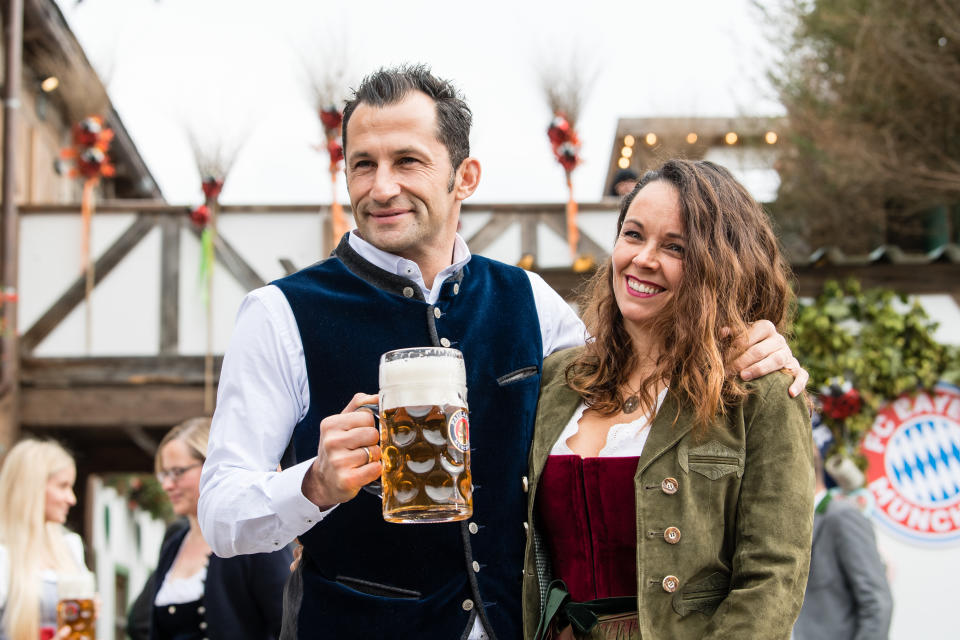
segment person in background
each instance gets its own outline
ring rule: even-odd
[[[282,595],[292,557],[289,549],[224,559],[215,556],[201,534],[197,519],[200,472],[206,456],[211,418],[191,418],[175,427],[161,441],[155,461],[157,475],[171,502],[174,514],[188,518],[189,526],[171,536],[161,549],[157,568],[150,629],[151,640],[182,640],[208,638],[212,640],[270,640],[279,637],[282,617]]]
[[[73,456],[56,442],[27,439],[16,444],[6,456],[0,476],[0,623],[0,640],[32,640],[68,637],[69,627],[57,629],[58,580],[73,574],[89,573],[85,565],[82,538],[64,527],[69,509],[77,503],[73,489],[76,478],[76,468]]]
[[[733,339],[762,317],[771,320],[780,332],[788,331],[792,296],[787,267],[764,211],[726,169],[705,161],[672,160],[647,174],[622,203],[613,254],[592,280],[584,316],[592,341],[546,358],[531,450],[527,545],[523,584],[525,638],[592,638],[698,640],[702,638],[787,639],[801,606],[810,555],[813,483],[810,416],[803,396],[789,398],[790,376],[778,372],[744,384],[727,366],[738,352]]]
[[[823,461],[817,451],[815,457],[816,487],[811,565],[803,606],[794,629],[794,640],[885,640],[888,636],[892,613],[892,596],[886,577],[884,564],[878,552],[872,525],[851,501],[834,497],[827,489]]]
[[[639,177],[637,173],[630,169],[619,169],[615,174],[611,185],[610,196],[621,198],[630,193],[636,185]]]

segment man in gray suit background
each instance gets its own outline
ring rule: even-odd
[[[815,461],[817,490],[810,571],[803,605],[794,629],[794,640],[882,640],[888,637],[892,608],[892,598],[885,574],[885,566],[878,553],[872,525],[852,502],[832,498],[826,489],[823,462],[818,452]]]

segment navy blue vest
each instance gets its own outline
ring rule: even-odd
[[[276,282],[290,303],[304,345],[311,406],[292,436],[297,461],[316,456],[320,420],[342,410],[356,392],[377,393],[379,356],[395,348],[446,344],[463,351],[467,374],[475,513],[470,521],[444,524],[392,524],[382,520],[380,499],[365,492],[339,507],[304,535],[303,598],[297,622],[300,638],[465,637],[477,615],[494,638],[510,639],[522,636],[521,591],[524,543],[526,470],[541,372],[542,344],[538,318],[528,277],[522,270],[477,256],[444,283],[436,305],[429,305],[414,282],[370,265],[350,247],[345,237],[331,258]]]

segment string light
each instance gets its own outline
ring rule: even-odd
[[[628,134],[628,135],[625,136],[623,140],[623,144],[627,147],[631,147],[635,144],[635,140],[634,136]]]
[[[652,133],[647,133],[645,137],[645,141],[648,146],[654,146],[657,142],[658,139],[656,134],[651,132]]]
[[[725,134],[724,139],[725,143],[729,145],[733,145],[737,143],[738,139],[738,135],[732,131]]]
[[[686,142],[689,144],[694,144],[698,141],[698,136],[695,132],[691,132],[687,134],[686,138]]]
[[[59,79],[55,76],[48,76],[41,82],[40,87],[45,93],[49,93],[57,89],[59,85]]]
[[[628,158],[632,157],[632,155],[633,151],[631,147],[626,146],[621,149],[621,154],[624,158]]]
[[[776,144],[778,140],[778,136],[776,132],[772,131],[767,131],[764,137],[766,143],[771,145]]]
[[[618,159],[618,165],[620,169],[625,169],[629,168],[630,164],[630,160],[628,158],[622,157]]]

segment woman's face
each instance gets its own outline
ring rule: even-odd
[[[634,334],[639,325],[661,314],[681,283],[685,245],[684,229],[681,221],[679,197],[675,187],[670,182],[655,180],[642,188],[636,195],[627,212],[612,254],[613,286],[616,301],[629,331]]]
[[[75,467],[71,465],[48,476],[45,497],[45,521],[62,524],[66,522],[69,509],[76,504],[76,497],[73,490],[76,478],[76,472]]]
[[[193,455],[187,445],[180,440],[174,439],[164,445],[160,452],[161,468],[160,474],[162,487],[170,499],[174,513],[179,516],[190,515],[196,516],[199,494],[199,483],[201,472],[202,462]]]

